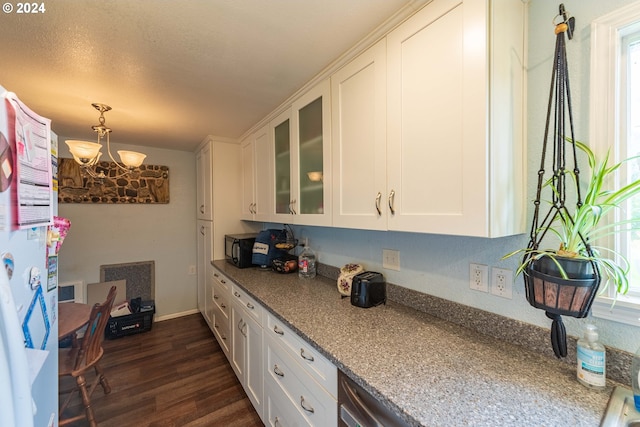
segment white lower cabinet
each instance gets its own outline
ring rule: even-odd
[[[212,297],[213,315],[213,331],[216,338],[223,351],[229,360],[231,360],[231,339],[232,339],[229,320],[231,312],[230,305],[230,297],[231,281],[216,270],[213,271],[213,293]]]
[[[269,425],[286,425],[335,426],[337,422],[337,368],[323,356],[310,346],[290,329],[269,313],[265,333],[265,388],[269,393],[265,410]]]
[[[213,272],[213,332],[250,400],[264,423],[269,426],[308,426],[329,427],[337,425],[337,368],[326,358],[245,292],[214,267]]]
[[[265,378],[265,425],[273,427],[300,427],[313,425],[300,413],[295,404],[292,403],[288,395],[273,378],[267,375]]]
[[[263,337],[262,318],[264,309],[241,289],[234,285],[231,291],[231,328],[232,341],[230,362],[240,382],[257,412],[263,420],[264,395],[263,388],[264,379],[263,370]]]

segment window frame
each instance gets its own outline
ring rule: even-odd
[[[622,40],[626,35],[640,30],[640,2],[636,2],[594,20],[591,25],[590,129],[589,133],[594,149],[600,154],[606,153],[609,148],[616,148],[621,137],[621,126],[626,126],[626,119],[621,117],[621,102],[627,98],[621,96],[619,79],[620,75]],[[592,316],[640,327],[640,297],[629,295],[619,295],[616,299],[612,289],[598,296],[593,303]],[[619,241],[612,235],[605,244],[611,247],[619,247]],[[615,141],[615,147],[610,147],[608,141]],[[619,159],[617,149],[614,158]]]

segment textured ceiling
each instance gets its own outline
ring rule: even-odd
[[[53,130],[61,136],[95,140],[90,127],[97,123],[98,113],[89,105],[95,101],[107,104],[114,109],[106,114],[106,124],[113,129],[112,142],[192,151],[209,134],[234,138],[239,137],[320,71],[404,6],[415,1],[407,0],[189,0],[142,1],[138,0],[57,0],[45,2],[46,12],[38,14],[3,13],[0,17],[0,85],[13,92],[35,111],[51,119]]]

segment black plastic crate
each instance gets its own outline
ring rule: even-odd
[[[135,334],[149,331],[152,329],[153,321],[153,316],[155,312],[155,306],[153,302],[142,305],[139,313],[134,313],[129,315],[114,317],[110,317],[105,332],[106,338],[113,339]]]

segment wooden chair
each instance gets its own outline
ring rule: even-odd
[[[91,427],[97,426],[91,404],[91,395],[99,383],[106,394],[110,393],[111,389],[105,376],[99,364],[103,354],[102,343],[104,339],[106,327],[117,291],[114,285],[109,291],[106,301],[101,304],[96,303],[92,308],[85,333],[79,346],[77,347],[59,349],[59,378],[70,377],[75,379],[75,386],[68,390],[60,390],[60,394],[69,392],[59,411],[59,425],[63,426],[86,417]],[[85,409],[83,414],[63,419],[63,414],[76,392],[79,392]],[[95,379],[88,387],[85,376],[91,370],[95,370]]]

